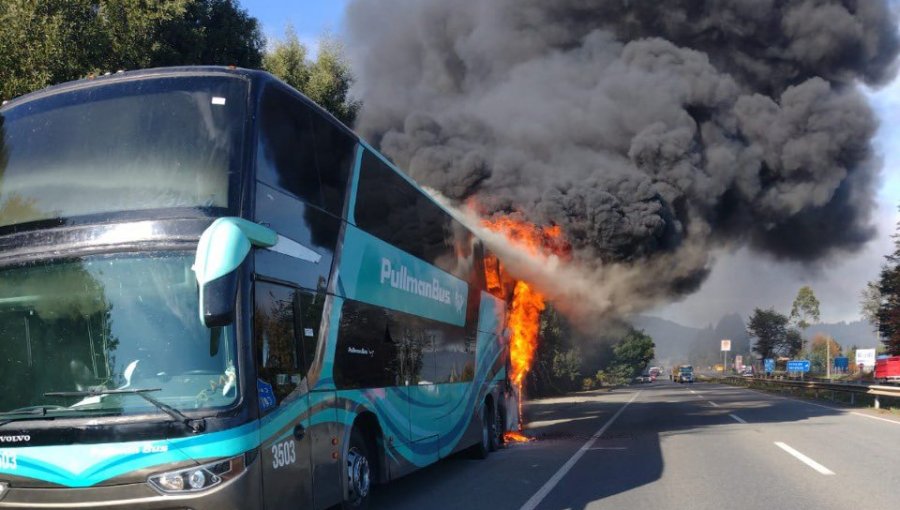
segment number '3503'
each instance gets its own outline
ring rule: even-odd
[[[272,462],[273,468],[277,469],[296,462],[295,444],[293,440],[283,441],[272,445],[271,450],[273,459]]]

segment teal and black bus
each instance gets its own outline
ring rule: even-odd
[[[310,100],[267,73],[233,68],[187,67],[122,73],[59,85],[7,102],[0,110],[0,508],[311,508],[367,506],[371,488],[465,449],[481,458],[497,447],[503,429],[515,427],[515,398],[508,382],[504,292],[485,283],[500,270],[480,240],[382,156]]]

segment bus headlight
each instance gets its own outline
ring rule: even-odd
[[[244,460],[246,456],[242,455],[228,459],[182,469],[160,473],[149,477],[147,482],[158,491],[165,494],[189,493],[207,490],[235,477],[246,469]]]

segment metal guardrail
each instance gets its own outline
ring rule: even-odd
[[[880,407],[880,397],[900,398],[900,386],[890,386],[873,384],[818,381],[804,381],[762,378],[751,378],[731,376],[727,376],[722,379],[729,384],[764,389],[800,389],[811,390],[817,394],[821,391],[826,391],[847,393],[851,394],[851,405],[854,401],[854,395],[866,395],[874,397],[875,409]]]

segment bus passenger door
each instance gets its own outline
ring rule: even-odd
[[[302,320],[304,303],[310,304],[312,295],[290,287],[257,280],[255,287],[254,324],[254,342],[257,372],[257,390],[259,395],[261,455],[263,479],[263,498],[266,509],[295,508],[311,508],[313,503],[312,483],[309,396],[307,376],[311,358],[307,358],[307,343],[312,342],[314,350],[315,336],[305,335]]]

